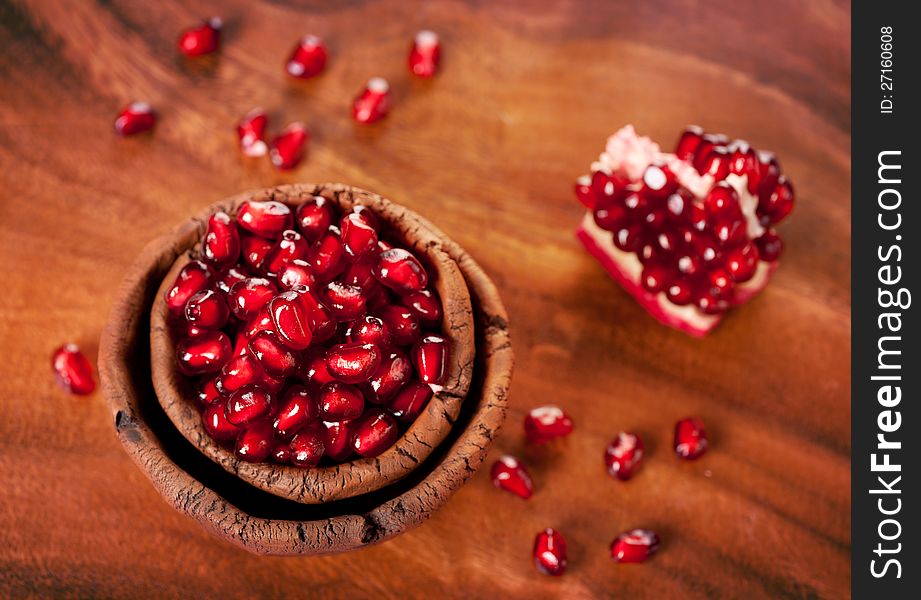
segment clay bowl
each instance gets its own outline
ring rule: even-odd
[[[159,284],[183,248],[165,248],[155,242],[149,245],[133,264],[119,290],[110,318],[100,340],[99,367],[102,388],[109,403],[118,440],[168,504],[195,520],[213,534],[251,552],[262,554],[293,555],[327,554],[346,551],[381,542],[419,525],[441,507],[481,464],[504,419],[513,361],[506,311],[492,282],[464,251],[446,238],[441,244],[458,265],[469,287],[473,307],[476,353],[469,393],[447,438],[408,476],[382,489],[353,498],[312,505],[298,503],[266,493],[233,476],[203,455],[177,431],[159,404],[151,382],[148,311]]]
[[[444,235],[412,211],[367,191],[339,184],[291,185],[241,194],[210,207],[178,228],[174,234],[161,238],[161,248],[170,253],[179,253],[153,300],[150,321],[151,363],[153,385],[161,406],[181,434],[208,458],[255,487],[293,501],[311,504],[333,501],[375,491],[408,475],[444,440],[458,416],[469,388],[475,352],[471,304],[467,286],[455,260],[442,248]],[[377,457],[358,459],[346,463],[307,469],[270,463],[250,463],[236,459],[232,450],[212,439],[204,429],[189,380],[177,371],[175,356],[175,341],[170,334],[164,294],[180,270],[197,251],[208,217],[219,209],[234,215],[239,204],[247,200],[279,200],[294,207],[314,195],[322,195],[347,211],[357,204],[370,207],[380,219],[383,230],[393,239],[403,240],[405,246],[426,264],[433,285],[442,300],[444,317],[443,334],[450,342],[449,363],[444,388],[434,395],[425,409],[393,446]]]

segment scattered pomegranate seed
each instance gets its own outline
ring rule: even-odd
[[[217,17],[213,17],[194,27],[188,29],[181,34],[178,41],[178,46],[181,53],[189,57],[196,57],[212,53],[219,49],[222,25],[221,19]]]
[[[150,105],[145,102],[133,102],[123,109],[116,118],[114,126],[117,133],[124,136],[129,136],[152,130],[156,123],[156,115]]]
[[[275,443],[274,438],[274,433],[271,424],[265,420],[252,425],[240,433],[237,438],[235,448],[235,456],[239,459],[248,462],[261,462],[267,459],[274,448]]]
[[[68,392],[79,395],[86,395],[92,393],[96,386],[90,362],[75,344],[66,344],[54,351],[52,358],[52,367],[59,385]]]
[[[400,434],[394,417],[382,410],[371,408],[361,418],[355,421],[355,427],[352,445],[353,450],[359,455],[366,458],[374,457],[379,455],[395,443]]]
[[[176,347],[179,370],[186,375],[200,375],[219,371],[232,355],[232,349],[230,341],[226,334],[219,332],[206,332],[198,336],[181,339]]]
[[[246,201],[241,204],[237,213],[237,220],[241,227],[258,236],[271,239],[275,239],[284,231],[291,228],[293,224],[293,216],[289,207],[281,202],[273,201]]]
[[[422,30],[415,35],[409,56],[409,67],[411,72],[418,77],[429,78],[435,75],[440,62],[440,42],[436,33],[426,30]]]
[[[352,445],[353,432],[351,422],[343,421],[338,422],[323,422],[324,440],[326,454],[332,461],[344,462],[353,454]]]
[[[329,421],[343,421],[357,418],[363,413],[365,405],[365,399],[360,390],[355,386],[337,381],[333,381],[324,385],[319,392],[319,411],[323,419]]]
[[[494,485],[503,490],[516,495],[524,499],[529,499],[533,494],[533,484],[529,473],[522,463],[517,459],[508,455],[499,458],[493,465],[491,471],[491,477]]]
[[[524,422],[525,433],[529,443],[536,444],[542,444],[557,438],[569,435],[573,429],[572,419],[556,406],[548,405],[532,409],[526,416]]]
[[[367,124],[375,122],[383,118],[388,114],[390,107],[390,92],[388,83],[384,78],[376,77],[369,80],[365,88],[353,102],[353,117],[357,122]]]
[[[611,545],[611,556],[617,563],[642,563],[658,550],[660,545],[660,539],[655,532],[644,529],[634,529],[634,530],[622,533],[615,538]]]
[[[327,49],[321,38],[314,35],[308,35],[302,37],[290,56],[286,64],[286,70],[288,74],[296,78],[307,79],[318,75],[324,70],[328,57]]]
[[[433,392],[430,386],[419,382],[411,382],[402,388],[396,396],[388,403],[387,407],[388,411],[396,417],[400,422],[413,422],[426,406],[433,395]]]
[[[612,476],[624,481],[629,480],[640,466],[644,457],[644,446],[641,439],[637,434],[630,432],[621,432],[606,446],[604,458],[608,473]]]
[[[674,443],[675,451],[680,458],[689,459],[695,459],[702,455],[706,450],[708,446],[708,442],[706,433],[703,422],[698,417],[688,417],[677,422],[675,428]]]
[[[376,345],[364,343],[346,343],[332,346],[326,353],[327,368],[331,374],[339,380],[346,383],[359,383],[368,380],[381,363],[381,351]]]
[[[257,385],[248,384],[233,392],[228,399],[225,408],[225,416],[230,423],[239,427],[244,427],[264,418],[272,412],[274,405],[274,401],[271,394],[266,390]]]
[[[240,429],[227,421],[225,414],[225,403],[223,399],[218,400],[207,406],[202,413],[202,421],[205,431],[214,439],[220,441],[227,441],[235,439],[240,434]]]
[[[255,157],[264,156],[268,151],[265,134],[268,123],[268,118],[265,112],[260,108],[256,108],[245,115],[239,122],[237,126],[237,132],[241,151],[248,156]]]
[[[567,550],[565,540],[561,534],[552,528],[548,528],[536,535],[533,551],[534,562],[538,571],[546,575],[557,576],[563,575],[567,566]]]
[[[283,438],[289,438],[312,422],[316,421],[319,415],[319,407],[317,402],[303,385],[293,385],[287,391],[281,401],[278,415],[273,422],[273,426],[277,435]]]
[[[305,147],[309,141],[310,135],[305,125],[299,121],[290,124],[272,140],[269,150],[269,156],[273,165],[280,170],[291,170],[299,164],[303,156]]]
[[[227,322],[230,315],[230,310],[223,295],[214,290],[208,289],[194,294],[187,302],[185,310],[185,316],[188,322],[205,329],[219,329]]]

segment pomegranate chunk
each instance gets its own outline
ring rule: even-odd
[[[524,499],[529,499],[533,494],[533,484],[529,473],[522,463],[514,457],[506,455],[499,458],[493,465],[491,471],[491,477],[494,485],[503,490],[511,493]]]
[[[533,551],[534,562],[538,571],[546,575],[557,576],[563,575],[567,566],[567,552],[565,540],[561,534],[552,528],[548,528],[536,535]]]
[[[114,125],[116,132],[124,136],[129,136],[152,130],[156,123],[156,115],[150,105],[145,102],[133,102],[123,109],[116,118]]]
[[[548,405],[532,409],[526,416],[524,422],[525,433],[529,443],[536,444],[542,444],[557,438],[569,435],[573,429],[573,423],[570,417],[557,406]]]
[[[390,107],[390,92],[388,83],[384,78],[376,77],[369,80],[365,88],[353,102],[353,118],[360,123],[370,124],[383,118],[388,114]]]
[[[219,49],[222,25],[222,20],[216,16],[202,23],[183,32],[180,36],[178,42],[178,46],[181,53],[190,57],[196,57],[212,53]]]
[[[261,108],[256,108],[245,115],[239,122],[237,126],[237,132],[241,151],[246,155],[252,157],[264,156],[268,152],[268,148],[265,138],[265,134],[268,123],[268,118],[265,112]]]
[[[307,79],[318,75],[324,70],[328,57],[327,50],[321,38],[314,35],[303,36],[292,52],[286,64],[286,70],[288,74],[296,78]]]
[[[92,393],[96,386],[90,362],[76,344],[66,344],[57,349],[52,356],[52,367],[58,384],[64,389],[72,394],[85,395]]]
[[[606,446],[604,458],[608,473],[612,476],[624,481],[630,479],[639,467],[644,457],[644,446],[641,439],[637,434],[629,432],[621,432]]]
[[[707,449],[708,445],[707,437],[703,422],[698,417],[690,417],[678,421],[675,426],[674,443],[675,452],[680,458],[689,459],[695,459],[702,455]]]
[[[660,539],[655,532],[644,529],[634,529],[634,530],[622,533],[615,538],[611,545],[610,553],[612,558],[619,563],[642,563],[658,550],[660,545]]]
[[[280,170],[290,170],[297,166],[303,158],[304,149],[310,139],[310,135],[305,125],[299,122],[295,122],[290,124],[272,140],[269,150],[269,156],[273,165]]]
[[[440,60],[440,43],[437,34],[431,31],[424,30],[419,32],[415,35],[409,56],[409,67],[411,72],[418,77],[427,78],[432,77],[437,71]]]
[[[359,455],[366,458],[378,456],[395,443],[399,436],[398,426],[393,416],[379,409],[369,409],[362,417],[355,422],[355,430],[352,445],[352,449]]]

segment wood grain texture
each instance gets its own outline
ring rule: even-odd
[[[175,56],[177,31],[218,9],[206,2],[7,2],[0,5],[0,266],[4,290],[0,311],[3,393],[0,401],[0,596],[68,594],[105,597],[303,595],[330,597],[420,595],[465,596],[712,598],[845,597],[849,594],[850,119],[850,8],[842,1],[487,2],[230,2],[219,10],[227,23],[226,48],[216,57],[191,64]],[[71,398],[56,390],[47,365],[54,346],[73,339],[93,351],[120,277],[144,244],[210,203],[246,189],[296,181],[344,181],[381,193],[427,216],[471,253],[497,283],[510,313],[517,360],[509,421],[492,451],[518,453],[530,464],[539,489],[528,505],[495,491],[483,469],[426,525],[377,547],[345,555],[307,559],[254,557],[215,540],[165,504],[122,451],[101,397]],[[628,121],[667,145],[689,121],[776,151],[799,193],[797,209],[782,229],[787,253],[769,288],[702,342],[660,327],[608,279],[572,236],[582,214],[569,189],[613,130]],[[239,156],[231,128],[238,117],[257,104],[268,109],[276,125],[304,119],[313,133],[309,158],[289,175]],[[527,450],[518,424],[527,408],[549,402],[564,406],[578,429],[559,449]],[[601,454],[609,438],[625,427],[642,432],[651,451],[643,471],[625,486],[605,476]],[[305,84],[287,80],[281,65],[298,36],[310,32],[327,37],[332,55],[327,73]],[[396,105],[389,119],[369,128],[351,123],[348,102],[372,74],[390,78]],[[615,534],[633,526],[655,527],[665,540],[661,552],[643,567],[617,567],[606,555]],[[533,535],[548,525],[565,532],[570,546],[570,572],[558,581],[538,576],[529,561]],[[411,34],[424,26],[439,31],[444,41],[444,69],[434,81],[411,81],[404,60]],[[712,431],[712,451],[696,463],[681,463],[670,455],[671,424],[687,414],[700,414]],[[110,129],[118,108],[133,99],[149,99],[162,116],[153,136],[119,140]]]

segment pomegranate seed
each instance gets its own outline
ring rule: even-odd
[[[285,442],[277,442],[271,453],[272,461],[278,464],[285,465],[290,464],[293,453],[292,452],[289,444]]]
[[[264,421],[254,424],[240,433],[237,438],[234,452],[236,457],[242,461],[251,462],[262,462],[271,454],[275,444],[274,439],[274,434],[270,423]]]
[[[340,321],[349,321],[358,318],[366,311],[366,299],[359,287],[344,284],[337,281],[329,282],[324,291],[324,303],[335,318]]]
[[[225,415],[229,423],[239,427],[245,427],[269,415],[272,411],[274,404],[272,396],[268,391],[255,384],[248,384],[233,392],[229,397],[225,406]]]
[[[691,246],[694,253],[700,258],[704,265],[710,266],[720,260],[722,256],[721,251],[716,241],[705,235],[698,235],[693,237]]]
[[[86,395],[92,393],[96,386],[92,371],[92,366],[76,344],[66,344],[55,350],[52,356],[52,367],[59,385],[68,392],[79,395]]]
[[[244,264],[251,270],[257,273],[261,272],[261,265],[265,257],[273,245],[272,241],[258,236],[241,234],[240,238],[241,246],[241,252]]]
[[[783,242],[773,229],[769,229],[761,236],[754,241],[758,251],[759,258],[769,262],[778,260],[783,250]]]
[[[209,268],[202,262],[194,260],[186,264],[180,271],[173,284],[165,293],[165,302],[170,312],[176,315],[184,314],[186,304],[193,295],[211,286],[213,275]]]
[[[219,49],[222,25],[221,18],[214,17],[202,23],[183,32],[180,36],[178,42],[178,46],[181,53],[189,57],[195,57],[212,53]]]
[[[678,279],[667,284],[666,291],[666,295],[669,301],[676,305],[680,306],[689,304],[692,300],[693,296],[693,291],[689,282],[682,279]]]
[[[735,190],[731,186],[724,182],[719,182],[710,190],[704,200],[704,207],[708,214],[709,219],[715,222],[730,219],[734,219],[742,214],[739,205],[739,199]]]
[[[657,293],[665,289],[666,283],[675,276],[668,269],[661,265],[654,264],[644,266],[641,276],[640,282],[644,289],[651,293]]]
[[[514,494],[524,499],[529,499],[533,493],[533,484],[529,473],[522,463],[517,459],[508,455],[499,458],[493,465],[491,471],[491,477],[494,485],[503,490]]]
[[[716,299],[720,299],[728,302],[732,300],[734,293],[734,287],[732,278],[729,272],[720,268],[716,268],[709,272],[706,277],[706,282],[708,289]]]
[[[335,378],[330,374],[326,365],[325,353],[318,350],[310,350],[305,356],[302,362],[302,367],[300,372],[300,376],[303,381],[312,387],[312,389],[317,389],[322,386],[335,380]]]
[[[380,282],[402,295],[420,291],[425,288],[428,282],[427,273],[416,257],[404,249],[394,248],[381,253],[374,269],[374,275]]]
[[[591,178],[588,176],[580,176],[574,185],[574,191],[577,198],[581,204],[590,210],[594,210],[596,205],[596,198],[593,191],[591,183]]]
[[[381,353],[379,347],[373,344],[361,343],[346,343],[332,346],[327,350],[326,357],[327,367],[330,373],[339,380],[346,383],[357,383],[368,380],[381,363]]]
[[[382,287],[373,275],[373,268],[377,259],[377,253],[374,251],[360,260],[350,263],[340,279],[343,283],[361,288],[364,292],[368,293],[373,292]]]
[[[264,156],[268,152],[268,148],[265,138],[265,133],[268,123],[268,118],[265,112],[260,108],[256,108],[245,115],[239,122],[237,126],[237,132],[241,151],[247,156],[254,157]]]
[[[198,327],[206,329],[219,329],[226,323],[230,315],[230,310],[223,295],[211,289],[207,289],[194,294],[187,302],[185,310],[185,316],[188,321]]]
[[[634,223],[625,226],[614,232],[614,236],[613,240],[616,247],[625,252],[636,252],[640,247],[643,237],[643,226],[639,223]]]
[[[281,271],[283,267],[294,260],[305,260],[308,256],[310,249],[309,243],[297,232],[293,230],[285,230],[265,256],[261,264],[261,270],[270,276],[274,277]]]
[[[286,64],[286,70],[288,74],[294,77],[305,79],[318,75],[324,70],[328,56],[327,50],[321,38],[314,35],[308,35],[302,37],[290,56]]]
[[[412,350],[412,360],[421,381],[430,385],[440,385],[443,381],[446,374],[448,347],[447,341],[439,335],[428,335],[415,344]]]
[[[269,303],[269,312],[274,330],[283,344],[294,350],[301,350],[306,348],[310,345],[312,338],[312,331],[310,325],[310,305],[304,300],[306,295],[295,291],[287,291],[273,298]]]
[[[640,466],[644,457],[644,446],[639,436],[631,432],[621,432],[606,446],[604,458],[608,473],[612,476],[624,481],[629,480]]]
[[[283,266],[277,274],[277,278],[278,282],[283,289],[290,290],[296,289],[302,292],[311,290],[315,283],[311,265],[303,259],[294,259]]]
[[[573,429],[573,423],[570,417],[563,412],[559,407],[551,405],[533,408],[526,416],[524,422],[525,433],[529,443],[536,444],[542,444],[557,438],[564,437],[570,434]]]
[[[700,293],[697,299],[697,305],[700,310],[706,314],[714,315],[721,314],[730,308],[727,300],[719,297],[712,290],[708,289]]]
[[[395,443],[399,436],[398,426],[393,416],[379,409],[369,409],[361,418],[355,421],[354,432],[352,443],[353,450],[359,455],[366,458],[378,456]]]
[[[413,344],[421,337],[421,328],[418,320],[411,311],[404,307],[396,305],[388,305],[378,310],[378,316],[388,328],[391,333],[394,344],[401,346],[408,346]]]
[[[724,261],[726,268],[735,282],[740,283],[750,280],[754,275],[757,268],[758,258],[757,248],[750,242],[746,242],[741,246],[730,250],[726,252]]]
[[[245,280],[249,275],[240,266],[232,266],[221,273],[215,283],[217,288],[226,295],[228,295],[228,303],[229,301],[229,294],[233,285],[240,281]]]
[[[353,452],[352,447],[352,440],[354,436],[352,422],[348,421],[332,422],[327,422],[323,422],[324,443],[327,455],[332,461],[343,462],[351,456]]]
[[[701,143],[704,132],[700,127],[692,125],[686,128],[682,133],[676,146],[675,155],[680,159],[686,161],[692,161],[696,155],[697,149]]]
[[[249,384],[260,382],[265,374],[258,360],[252,354],[248,353],[233,356],[223,367],[220,375],[214,380],[217,388],[223,396],[232,393]]]
[[[295,373],[297,366],[297,359],[293,352],[284,345],[276,334],[269,331],[261,331],[250,339],[249,350],[259,361],[263,369],[270,375],[276,377],[285,377]]]
[[[426,406],[434,394],[430,386],[421,382],[415,381],[404,386],[388,404],[386,409],[400,421],[406,423],[410,423],[414,421]]]
[[[413,292],[402,297],[401,301],[402,305],[408,309],[418,318],[420,322],[429,327],[435,327],[441,324],[442,316],[442,307],[438,296],[433,292],[427,289]]]
[[[276,333],[269,311],[268,304],[259,309],[253,318],[249,320],[241,331],[245,339],[246,345],[248,349],[248,340],[261,332],[266,331]]]
[[[289,438],[303,428],[317,419],[319,415],[319,408],[317,402],[303,385],[293,385],[285,394],[280,403],[281,408],[273,423],[273,427],[277,435],[283,438]]]
[[[385,117],[390,110],[390,96],[389,83],[384,79],[377,76],[369,80],[364,90],[354,99],[352,115],[357,122],[367,124],[375,122]]]
[[[283,231],[292,228],[293,218],[289,207],[278,201],[246,201],[241,204],[237,212],[237,222],[246,230],[258,236],[271,239],[279,237]]]
[[[320,196],[314,196],[301,204],[297,209],[296,218],[298,226],[305,238],[312,243],[317,241],[324,234],[325,234],[333,222],[333,209],[328,200]]]
[[[210,217],[205,235],[202,242],[202,256],[212,265],[219,266],[236,262],[240,254],[240,240],[236,224],[225,212],[220,211]]]
[[[369,380],[367,385],[369,392],[366,396],[369,401],[378,404],[383,404],[390,400],[412,377],[412,366],[407,356],[401,350],[393,349],[384,354],[380,364]]]
[[[124,136],[129,136],[152,130],[156,123],[156,115],[150,105],[145,102],[133,102],[123,109],[116,118],[114,126],[117,133]]]
[[[731,154],[730,159],[730,172],[737,175],[751,178],[758,169],[758,160],[755,152],[748,143],[742,140],[737,140],[728,147]]]
[[[344,269],[346,265],[345,252],[341,239],[336,228],[330,228],[316,243],[312,251],[311,262],[314,267],[314,274],[317,281],[327,282],[337,277]]]
[[[373,223],[362,213],[353,212],[344,216],[340,222],[341,238],[346,255],[353,261],[369,253],[377,248],[378,236]]]
[[[200,375],[219,371],[232,355],[232,350],[230,341],[226,334],[219,332],[207,332],[195,337],[181,339],[176,347],[178,366],[181,372],[186,375]]]
[[[383,348],[388,346],[391,341],[391,335],[388,327],[384,324],[382,320],[374,316],[366,315],[351,324],[346,335],[349,342],[370,343],[375,344],[379,347]]]
[[[682,188],[667,197],[666,204],[666,215],[670,221],[679,222],[687,221],[689,216],[693,198],[687,190]]]
[[[337,381],[333,381],[324,385],[319,392],[318,398],[320,415],[324,420],[333,421],[340,421],[354,419],[360,416],[364,412],[365,399],[360,390],[355,386]]]
[[[422,30],[415,35],[409,56],[409,67],[411,72],[418,77],[428,78],[433,77],[437,70],[440,60],[440,43],[437,34],[431,31],[426,30]]]
[[[567,566],[567,552],[565,540],[561,534],[551,527],[537,534],[534,544],[533,553],[535,565],[539,572],[546,575],[557,576],[563,575]]]
[[[595,171],[591,177],[591,187],[595,197],[595,207],[597,208],[610,206],[623,199],[627,194],[628,190],[629,180],[622,176],[617,174],[608,174],[602,171]]]
[[[634,530],[622,533],[615,538],[611,545],[611,556],[617,563],[642,563],[658,550],[660,545],[660,539],[655,532],[643,529],[634,529]]]
[[[722,149],[730,141],[725,136],[705,133],[701,137],[701,141],[696,149],[693,164],[700,174],[704,174],[704,163],[713,149],[718,148]]]
[[[299,121],[290,124],[272,140],[269,149],[269,156],[273,165],[280,170],[290,170],[297,166],[303,158],[304,148],[309,141],[310,135],[305,125]]]
[[[642,188],[641,193],[647,197],[653,199],[664,199],[676,191],[678,185],[676,177],[666,166],[653,164],[647,167],[643,174],[642,181]]]
[[[762,223],[775,225],[781,222],[792,211],[794,203],[794,191],[791,183],[787,180],[785,176],[781,175],[773,189],[769,194],[762,193],[759,200],[758,210],[759,214],[764,216]]]
[[[202,407],[206,407],[221,398],[221,394],[218,388],[217,381],[218,377],[214,377],[205,380],[200,384],[196,398],[199,403]]]
[[[728,150],[723,147],[716,146],[710,149],[708,153],[703,158],[698,169],[701,175],[710,175],[717,181],[722,181],[728,176],[730,169],[731,156]]]
[[[229,295],[229,303],[234,316],[243,321],[249,321],[275,296],[277,289],[273,283],[267,279],[252,277],[235,283],[231,288]]]
[[[594,221],[599,227],[607,231],[615,232],[625,227],[629,224],[630,218],[629,212],[625,206],[621,204],[609,204],[611,205],[600,206],[594,210],[593,215]]]
[[[773,153],[761,151],[757,153],[758,162],[757,177],[749,179],[748,186],[751,193],[760,195],[766,191],[769,193],[774,189],[780,176],[780,167],[775,155]]]
[[[689,459],[695,459],[702,455],[706,450],[708,446],[707,435],[702,421],[696,417],[688,417],[677,422],[675,428],[674,443],[675,451],[680,458]]]
[[[225,411],[225,403],[223,399],[218,400],[207,406],[202,413],[202,422],[205,430],[209,436],[218,441],[227,441],[235,439],[241,430],[226,420]]]
[[[324,442],[325,433],[320,426],[309,426],[304,429],[294,436],[290,443],[291,455],[290,462],[298,467],[314,467],[320,462],[326,451]]]

